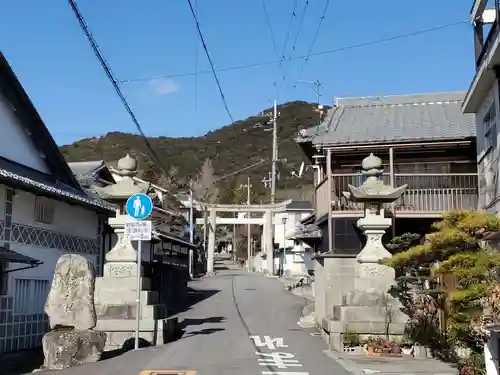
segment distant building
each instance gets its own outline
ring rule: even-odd
[[[0,168],[0,353],[32,348],[41,346],[41,338],[48,328],[48,322],[44,310],[44,305],[51,283],[56,262],[61,255],[68,253],[78,253],[91,261],[98,267],[103,261],[103,227],[109,216],[114,214],[114,207],[85,191],[75,177],[65,161],[51,135],[3,55],[0,54]]]
[[[363,216],[363,205],[346,200],[343,192],[348,191],[348,185],[360,186],[364,180],[361,165],[362,160],[372,153],[382,159],[384,170],[383,180],[398,187],[408,183],[408,188],[394,206],[388,207],[393,212],[395,219],[393,227],[386,238],[407,232],[427,232],[431,224],[445,211],[453,209],[476,209],[478,202],[478,187],[476,157],[476,127],[473,115],[462,113],[461,106],[466,93],[452,92],[361,98],[337,99],[321,125],[300,131],[296,141],[303,150],[314,170],[315,200],[314,204],[315,222],[322,230],[323,239],[319,247],[321,251],[357,254],[364,245],[365,239],[356,226],[357,219]],[[328,237],[328,224],[330,220],[332,239]],[[331,221],[328,216],[331,208]]]

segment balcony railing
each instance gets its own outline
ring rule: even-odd
[[[476,69],[480,69],[481,66],[483,61],[490,51],[497,37],[499,29],[498,26],[497,22],[494,22],[491,26],[486,39],[483,44],[481,51],[476,61]]]
[[[407,188],[400,198],[394,204],[395,212],[434,213],[440,213],[454,209],[476,210],[478,199],[477,174],[394,174],[395,187],[407,184]],[[363,204],[350,201],[343,196],[342,192],[349,190],[347,185],[360,186],[366,178],[360,174],[337,174],[332,177],[332,193],[328,195],[328,184],[326,179],[316,187],[315,201],[316,205],[316,218],[320,217],[328,213],[328,205],[331,201],[333,211],[345,211],[358,212],[363,210]],[[390,177],[387,173],[380,177],[385,183],[390,184]]]

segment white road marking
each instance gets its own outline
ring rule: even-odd
[[[272,338],[269,336],[264,336],[264,340],[263,340],[258,336],[250,336],[250,337],[254,342],[255,346],[260,347],[266,346],[269,350],[274,350],[277,348],[284,348],[289,346],[283,343],[283,338]]]
[[[282,352],[278,352],[266,353],[256,352],[256,355],[261,356],[267,358],[259,358],[258,361],[261,366],[271,366],[276,367],[281,369],[285,369],[289,367],[302,367],[298,360],[294,359],[294,355],[290,353]]]
[[[285,369],[289,367],[302,367],[298,360],[294,359],[295,355],[291,353],[283,352],[273,352],[267,353],[259,352],[255,352],[256,355],[265,358],[258,358],[259,366],[276,367],[280,369]],[[289,347],[284,342],[283,338],[277,337],[273,338],[270,336],[263,336],[263,340],[258,336],[250,336],[250,338],[256,347],[266,347],[270,350],[274,350],[277,348]],[[261,375],[309,375],[309,372],[291,371],[268,370],[261,372]]]

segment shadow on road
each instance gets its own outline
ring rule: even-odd
[[[192,331],[182,336],[181,338],[187,338],[199,335],[207,335],[222,331],[226,331],[225,330],[224,328],[207,328],[205,329],[204,329],[196,331]]]
[[[199,290],[188,287],[188,293],[185,305],[183,306],[176,306],[173,308],[169,309],[169,315],[172,316],[184,312],[188,310],[193,306],[201,302],[206,299],[207,299],[220,292],[220,290],[214,289],[199,289]]]
[[[1,375],[19,375],[29,373],[36,369],[40,368],[43,364],[44,358],[43,352],[41,348],[36,349],[25,350],[9,353],[3,353],[0,355],[1,369]]]
[[[181,325],[183,329],[188,326],[197,325],[201,325],[207,323],[222,323],[226,321],[226,318],[221,316],[214,316],[216,317],[202,318],[187,318],[182,321]]]

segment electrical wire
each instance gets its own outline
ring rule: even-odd
[[[430,28],[418,30],[414,32],[396,35],[390,37],[382,38],[348,46],[312,53],[308,55],[294,56],[290,57],[289,60],[296,60],[320,56],[333,54],[349,50],[361,48],[407,38],[415,36],[443,30],[452,27],[465,24],[470,24],[470,20],[468,20],[445,24]],[[206,71],[182,73],[167,75],[155,76],[136,78],[121,80],[120,83],[134,83],[155,80],[186,77],[198,74],[202,75],[209,74],[213,74],[212,70],[204,70]],[[216,70],[216,72],[220,72],[235,71],[244,69],[260,67],[279,63],[281,59],[271,60],[222,68]]]
[[[145,135],[139,122],[119,86],[118,82],[109,65],[104,58],[101,51],[92,34],[86,22],[77,5],[75,0],[67,0],[72,9],[79,23],[82,30],[86,36],[98,60],[113,86],[114,89],[121,101],[138,131],[144,139],[146,146],[153,156],[152,159],[159,159],[155,151],[151,146],[150,142]]]
[[[117,94],[128,113],[131,119],[145,143],[151,159],[162,171],[168,179],[170,179],[177,189],[181,188],[167,169],[161,162],[156,152],[143,131],[141,126],[138,120],[127,101],[118,84],[118,80],[116,79],[104,57],[85,20],[78,7],[75,0],[67,0],[72,9],[79,23],[81,28],[88,40],[98,60],[114,88]],[[223,178],[236,174],[254,167],[263,163],[267,160],[262,158],[260,161],[248,166],[244,167],[239,170],[232,172],[215,181],[219,181]],[[204,211],[203,203],[201,199],[193,192],[194,197],[198,202]],[[177,197],[172,192],[165,189],[168,194],[174,197]]]
[[[280,59],[280,55],[272,27],[269,14],[265,3],[265,0],[261,0],[261,2],[264,12],[268,28],[272,42],[277,58]],[[279,67],[282,74],[282,80],[285,81],[286,79],[286,75],[284,71],[282,61],[279,62]],[[278,94],[280,89],[281,88],[277,86],[277,80],[274,81],[274,86],[276,87],[277,91],[277,96]]]
[[[330,0],[326,0],[325,6],[324,7],[317,27],[314,36],[310,45],[308,49],[307,55],[303,61],[299,74],[299,78],[301,76],[306,66],[313,48],[318,36],[323,22],[326,16],[326,14],[328,10],[330,2]],[[296,82],[292,88],[296,88],[297,84]]]
[[[95,55],[113,86],[117,95],[120,99],[128,114],[142,138],[146,146],[150,158],[160,169],[170,181],[174,184],[176,188],[180,187],[168,170],[161,162],[159,157],[146,136],[136,116],[132,110],[129,104],[119,86],[118,82],[109,65],[106,61],[84,18],[77,5],[75,0],[67,0],[74,14],[78,21],[81,28],[88,40],[93,50]],[[174,193],[165,189],[166,192],[173,197],[176,197]],[[197,197],[196,199],[202,202]]]
[[[285,38],[283,49],[281,56],[281,57],[282,62],[285,58],[285,55],[288,44],[288,40],[289,40],[292,27],[294,19],[296,18],[296,9],[298,4],[298,0],[295,0],[293,6],[292,12],[288,26],[287,32]]]
[[[298,29],[297,27],[297,32],[295,36],[294,42],[292,46],[292,50],[288,59],[289,60],[291,59],[292,55],[296,50],[296,47],[298,39],[300,34],[300,30],[302,26],[309,4],[309,0],[306,0],[303,7],[301,16],[299,22]]]
[[[214,64],[211,57],[209,52],[199,24],[198,18],[192,4],[191,0],[187,0],[193,17],[196,25],[197,31],[203,47],[206,56],[211,68],[212,73],[216,82],[218,89],[226,111],[231,121],[231,124],[235,122],[233,117],[231,113],[225,96],[215,69]],[[200,74],[200,72],[197,73]]]

